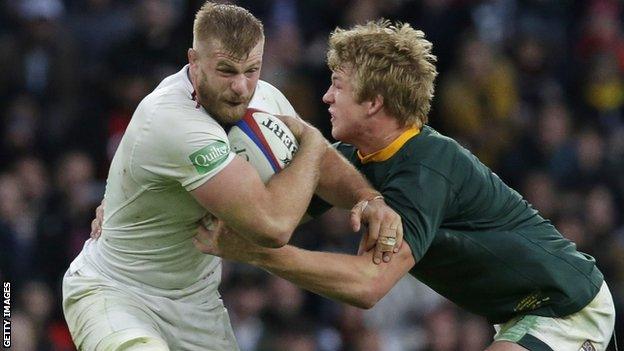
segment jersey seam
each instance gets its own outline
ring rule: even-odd
[[[220,164],[217,168],[206,174],[201,174],[193,178],[182,183],[180,185],[186,189],[190,184],[194,186],[192,190],[196,189],[202,185],[206,182],[214,177],[232,162],[236,156],[232,156],[230,153],[224,163]],[[200,184],[196,186],[194,184],[200,181]]]
[[[456,232],[465,237],[470,241],[479,246],[486,251],[499,260],[503,265],[524,278],[533,283],[537,283],[534,280],[526,276],[521,272],[508,265],[505,261],[501,259],[485,246],[481,245],[478,241],[473,240],[470,236],[460,232]],[[591,284],[594,285],[592,279],[588,276],[581,272],[568,262],[554,255],[540,246],[523,235],[519,233],[515,233],[530,242],[533,246],[537,246],[550,255],[564,261],[567,265],[571,266],[583,276],[590,281]],[[567,304],[557,306],[560,308],[568,308],[574,304],[572,303],[577,301],[576,300]],[[526,311],[529,315],[531,311]],[[511,233],[509,230],[505,232]],[[552,310],[552,306],[550,309]]]
[[[453,193],[454,197],[453,201],[454,200],[459,196],[459,193],[455,190],[455,186],[454,182],[450,180],[447,176],[440,172],[432,168],[421,162],[416,162],[416,165],[425,168],[431,172],[436,174],[442,178],[450,185],[450,189]]]
[[[552,252],[541,246],[537,244],[532,240],[523,234],[522,231],[518,231],[516,234],[520,236],[533,245],[539,248],[550,256],[555,258],[560,261],[562,261],[567,265],[571,267],[580,274],[587,279],[593,284],[591,277],[591,275],[588,275],[583,272],[574,265],[572,264],[567,260],[562,257],[556,255]],[[601,288],[599,287],[594,285],[594,287]]]
[[[506,267],[511,271],[515,272],[519,275],[523,277],[525,279],[533,283],[537,283],[534,280],[529,277],[524,275],[522,272],[517,270],[508,264],[507,263],[506,261],[502,259],[488,248],[488,247],[483,245],[479,242],[475,240],[468,235],[462,232],[457,231],[455,232],[463,236],[472,243],[477,245],[495,257]]]
[[[141,190],[146,191],[150,190],[154,187],[147,185],[143,184],[137,180],[134,170],[135,165],[134,160],[136,152],[136,149],[141,141],[144,139],[145,135],[152,126],[155,117],[156,111],[162,104],[159,100],[153,105],[151,109],[147,114],[145,125],[141,128],[141,132],[137,138],[132,148],[131,153],[130,160],[132,167],[130,167],[130,173],[133,180],[138,184],[140,184]]]
[[[109,220],[114,217],[116,213],[120,211],[146,191],[151,189],[138,181],[134,171],[135,165],[134,161],[135,157],[136,149],[147,131],[151,126],[154,116],[154,111],[158,105],[157,103],[150,112],[147,113],[148,117],[146,123],[146,125],[141,128],[141,132],[137,138],[134,142],[130,153],[129,166],[129,172],[132,179],[136,184],[140,185],[139,190],[131,197],[125,201],[107,217]]]

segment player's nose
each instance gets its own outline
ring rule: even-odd
[[[325,92],[325,93],[322,98],[323,102],[327,104],[331,104],[334,102],[334,98],[333,93],[331,87]]]
[[[250,91],[248,80],[246,76],[242,74],[235,76],[232,81],[231,86],[232,91],[238,95],[239,96],[248,96]]]

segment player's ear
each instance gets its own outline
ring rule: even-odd
[[[198,53],[195,49],[191,48],[189,48],[187,52],[187,56],[188,58],[189,64],[194,65],[196,65],[198,58]]]
[[[369,101],[368,107],[368,111],[369,116],[371,116],[375,114],[381,110],[383,108],[384,104],[384,97],[378,94],[374,98]]]

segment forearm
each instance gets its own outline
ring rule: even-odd
[[[292,162],[280,172],[274,175],[266,185],[271,197],[266,203],[265,211],[268,212],[266,217],[275,223],[279,223],[284,230],[292,232],[299,223],[307,208],[318,184],[320,172],[320,164],[324,154],[322,149],[331,149],[330,145],[323,140],[322,142],[311,140],[308,144],[302,143],[300,150],[293,158]]]
[[[300,287],[331,299],[347,303],[362,308],[370,308],[390,290],[402,276],[406,274],[415,263],[408,246],[404,244],[401,250],[390,263],[376,265],[372,263],[372,250],[359,256],[335,253],[310,251],[301,249],[289,245],[278,249],[260,249],[248,262],[292,282]]]
[[[308,251],[288,245],[273,249],[253,244],[231,229],[223,226],[223,222],[218,222],[217,228],[209,230],[200,225],[194,243],[200,251],[227,259],[255,265],[294,283],[300,287],[330,298],[364,308],[370,308],[394,286],[399,279],[407,273],[416,264],[408,244],[402,245],[391,261],[383,264],[374,264],[371,259],[374,251],[370,250],[359,256],[334,253]]]
[[[358,170],[334,148],[329,147],[323,156],[320,168],[320,176],[316,193],[326,201],[335,206],[350,209],[358,202],[362,200],[369,200],[380,194],[377,190],[375,190]]]
[[[255,260],[249,263],[260,267],[295,284],[300,287],[331,299],[336,300],[367,309],[374,303],[370,293],[371,284],[375,276],[374,272],[363,257],[332,253],[308,251],[288,245],[278,249],[268,249],[263,253],[257,256]]]

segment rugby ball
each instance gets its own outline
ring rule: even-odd
[[[228,137],[232,151],[246,159],[258,172],[263,181],[267,182],[269,178],[289,164],[298,149],[298,145],[297,141],[292,133],[282,121],[273,115],[256,109],[248,109],[244,117],[233,126],[231,128],[228,133]]]

